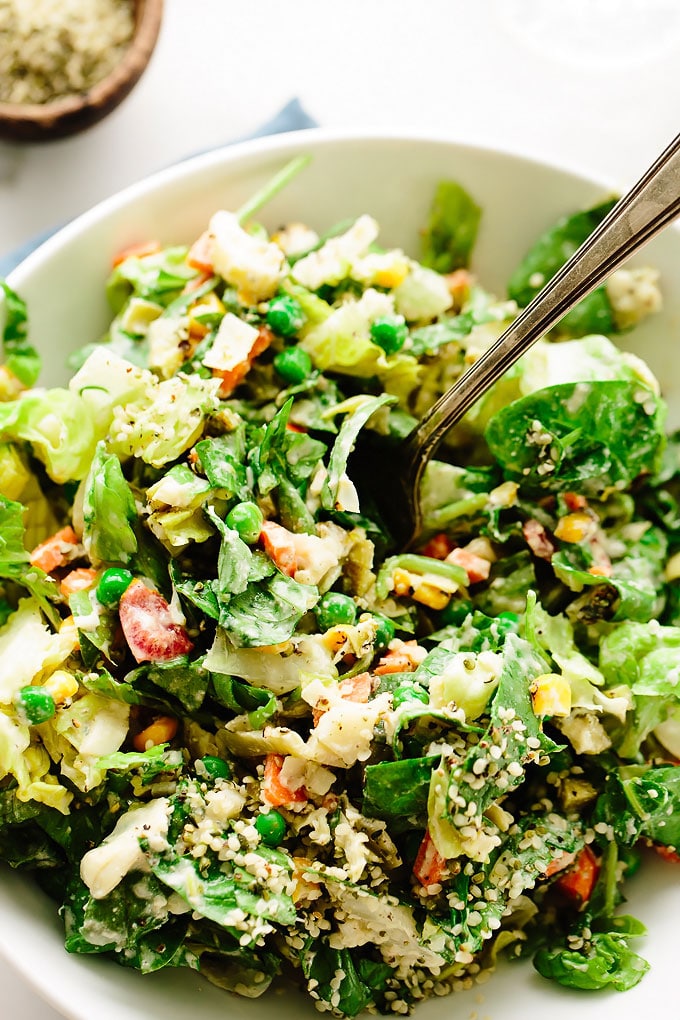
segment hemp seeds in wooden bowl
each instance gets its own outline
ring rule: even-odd
[[[162,13],[162,0],[0,0],[0,137],[36,141],[65,136],[91,126],[117,106],[136,84],[148,63],[158,35]]]

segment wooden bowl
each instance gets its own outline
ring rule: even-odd
[[[144,72],[156,44],[162,18],[163,0],[134,0],[135,12],[135,27],[133,37],[116,67],[103,79],[86,92],[70,95],[42,104],[0,103],[0,138],[25,141],[47,141],[76,133],[93,125],[107,115],[127,96]]]

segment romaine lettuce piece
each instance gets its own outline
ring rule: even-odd
[[[59,764],[61,773],[82,792],[87,792],[98,786],[105,778],[105,771],[98,763],[101,758],[118,750],[127,736],[130,709],[128,704],[92,693],[88,693],[73,701],[70,706],[64,706],[53,718],[39,727],[40,736],[52,760]]]
[[[81,398],[89,416],[94,423],[99,438],[103,438],[110,424],[114,407],[119,404],[124,404],[140,398],[155,381],[154,375],[138,367],[105,346],[97,345],[69,382],[69,389],[71,393]]]
[[[9,705],[22,687],[29,685],[42,670],[50,666],[54,669],[64,661],[73,649],[73,640],[65,633],[54,633],[46,626],[38,601],[29,597],[20,600],[17,608],[0,630],[0,704]]]
[[[68,813],[73,794],[60,784],[56,778],[49,773],[50,765],[50,757],[42,746],[35,744],[31,747],[31,738],[29,728],[0,708],[0,780],[10,776],[17,782],[16,792],[19,801],[26,803],[35,801],[56,809],[64,814]]]
[[[27,312],[25,303],[9,286],[4,280],[0,279],[0,319],[3,323],[2,330],[2,345],[6,367],[20,382],[23,386],[32,387],[38,379],[41,363],[36,349],[27,341]]]
[[[137,457],[154,467],[161,467],[177,458],[201,436],[206,415],[218,406],[219,379],[204,380],[196,376],[180,375],[159,383],[150,384],[144,393],[129,403],[115,408],[109,434],[111,450],[122,458]]]
[[[24,394],[17,400],[0,404],[0,435],[11,440],[22,440],[31,444],[34,455],[44,463],[48,473],[55,482],[62,484],[71,480],[80,480],[87,474],[98,436],[86,405],[80,396],[64,389],[56,388],[43,393],[31,391]]]
[[[124,476],[117,456],[106,452],[105,444],[101,441],[97,446],[83,494],[83,544],[94,565],[102,562],[127,564],[137,549],[137,541],[132,525],[138,518],[134,497]]]
[[[403,398],[416,386],[420,373],[416,359],[402,352],[388,355],[370,339],[370,325],[376,319],[394,313],[394,299],[369,287],[359,300],[348,300],[332,312],[324,321],[305,330],[299,346],[309,354],[315,366],[323,371],[331,371],[362,378],[379,377],[387,391]]]
[[[159,252],[142,257],[130,256],[119,264],[112,272],[106,286],[107,296],[112,309],[116,314],[121,310],[129,297],[134,296],[166,306],[179,294],[189,280],[199,275],[197,271],[186,263],[188,248],[180,246],[166,248]]]

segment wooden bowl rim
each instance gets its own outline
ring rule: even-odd
[[[132,38],[120,61],[107,76],[94,85],[85,93],[73,94],[41,104],[25,104],[0,102],[0,124],[15,125],[44,125],[47,132],[51,126],[55,127],[62,118],[71,116],[90,107],[101,108],[106,112],[111,109],[119,93],[121,101],[139,78],[149,62],[159,34],[163,10],[163,0],[135,0],[135,15],[137,19]]]

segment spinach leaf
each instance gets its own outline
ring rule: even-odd
[[[104,898],[94,899],[80,880],[72,880],[63,910],[66,932],[66,948],[68,952],[92,954],[114,952],[121,961],[146,973],[168,966],[190,965],[190,960],[181,950],[187,932],[188,915],[178,918],[169,914],[163,887],[153,876],[136,874],[125,877],[121,883]],[[144,887],[144,895],[140,895],[140,886]]]
[[[301,617],[317,603],[319,594],[315,586],[301,584],[278,571],[274,575],[257,582],[250,583],[245,591],[232,597],[220,607],[219,623],[229,634],[233,641],[247,647],[255,647],[279,643],[291,637]]]
[[[254,687],[233,677],[224,674],[212,673],[213,694],[216,700],[238,714],[247,713],[250,725],[253,730],[258,730],[263,728],[265,722],[275,714],[278,708],[276,697],[267,689]]]
[[[251,563],[253,554],[248,546],[240,537],[237,531],[228,527],[211,507],[207,507],[205,512],[217,529],[221,536],[221,541],[218,559],[218,578],[212,585],[219,599],[228,595],[237,594],[244,591],[248,585]]]
[[[4,280],[0,279],[0,311],[4,312],[4,323],[2,333],[2,344],[6,367],[26,387],[34,386],[39,376],[41,364],[37,351],[27,340],[27,312],[25,303]]]
[[[267,425],[254,430],[249,440],[249,461],[255,476],[258,490],[262,495],[266,495],[276,488],[282,478],[286,478],[296,487],[304,486],[322,459],[327,449],[326,444],[306,434],[289,430],[287,426],[293,403],[291,396]]]
[[[440,182],[436,189],[423,238],[422,264],[441,273],[446,273],[460,267],[467,266],[474,246],[481,216],[481,209],[463,187],[455,181],[446,180]]]
[[[239,939],[244,933],[235,926],[234,917],[242,911],[265,923],[286,925],[295,923],[296,911],[292,900],[286,892],[274,892],[270,885],[257,879],[244,868],[228,862],[213,862],[208,869],[197,860],[168,851],[165,855],[152,855],[149,859],[152,872],[164,884],[179,894],[195,912],[217,923]],[[266,861],[291,873],[293,865],[285,855],[265,847],[258,847],[257,853]],[[252,943],[259,937],[252,935]]]
[[[426,816],[429,787],[433,768],[439,763],[440,756],[430,756],[387,762],[366,766],[362,812],[370,817],[390,819],[401,817],[413,817],[422,819]]]
[[[379,408],[394,402],[394,398],[389,393],[373,398],[367,398],[345,417],[330,454],[328,468],[328,473],[324,481],[321,494],[321,503],[325,510],[335,510],[338,498],[338,490],[342,477],[345,472],[349,456],[353,449],[360,431]]]
[[[336,949],[329,946],[326,938],[308,939],[300,953],[300,962],[304,976],[316,995],[342,1016],[354,1017],[376,1001],[376,993],[384,990],[388,979],[394,972],[388,965],[374,962],[347,949]],[[341,973],[342,977],[338,985],[338,977]]]
[[[600,495],[605,489],[627,487],[638,477],[654,470],[663,449],[665,406],[659,398],[639,384],[625,381],[596,381],[585,383],[558,384],[539,390],[513,402],[496,413],[487,424],[485,437],[493,455],[504,468],[507,476],[519,480],[526,489],[576,490],[588,495]]]
[[[648,962],[630,949],[625,936],[615,930],[610,932],[595,932],[581,950],[575,950],[562,946],[540,949],[534,958],[534,966],[541,975],[568,987],[592,990],[612,988],[618,991],[625,991],[637,985],[649,968]]]
[[[575,545],[567,545],[552,557],[551,563],[557,577],[574,592],[592,591],[590,598],[584,595],[581,600],[588,604],[579,608],[579,615],[585,620],[599,616],[598,599],[602,607],[602,612],[610,616],[612,620],[644,622],[657,618],[663,604],[661,594],[667,546],[665,537],[659,529],[650,528],[623,558],[614,562],[612,575],[605,578],[590,573],[582,549]]]
[[[233,431],[217,437],[203,440],[196,444],[195,449],[201,467],[212,487],[224,490],[227,496],[243,500],[248,499],[251,495],[247,480],[245,461],[246,455],[246,423],[240,423]]]
[[[440,923],[449,936],[455,951],[464,946],[468,952],[477,953],[499,928],[510,900],[535,887],[549,865],[563,854],[578,852],[583,846],[583,835],[579,826],[566,824],[555,815],[532,815],[521,818],[505,839],[501,848],[494,852],[487,863],[481,864],[475,880],[464,869],[453,879],[452,890],[457,900],[452,907],[449,921]],[[487,898],[486,890],[494,890],[494,895]],[[482,895],[478,894],[474,889],[482,889]]]
[[[508,295],[522,307],[526,307],[543,285],[551,279],[612,209],[617,200],[611,199],[592,208],[561,219],[558,223],[539,238],[512,275],[508,287]],[[617,330],[611,306],[604,288],[600,287],[581,301],[560,323],[560,330],[570,335],[579,336],[595,333],[608,335]]]
[[[540,721],[534,713],[531,700],[530,687],[532,679],[546,671],[545,660],[525,641],[512,632],[506,636],[499,682],[491,704],[489,726],[479,742],[470,748],[463,761],[444,758],[433,779],[429,808],[430,828],[436,827],[441,844],[449,844],[450,853],[446,856],[456,857],[477,838],[469,835],[472,829],[481,835],[484,825],[484,813],[491,804],[505,796],[524,781],[526,765],[539,759],[539,751],[544,755],[558,748],[543,732]],[[464,840],[459,830],[459,820],[466,831]]]
[[[144,701],[156,701],[160,704],[171,704],[174,708],[178,705],[188,713],[196,713],[202,706],[209,684],[209,673],[203,669],[201,660],[191,662],[179,659],[168,663],[150,663],[141,665],[125,675],[124,682],[141,693]]]

